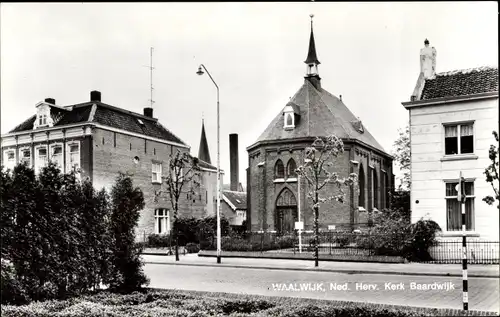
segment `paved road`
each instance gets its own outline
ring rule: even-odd
[[[145,271],[151,280],[150,287],[189,290],[254,294],[272,296],[283,296],[379,303],[412,306],[444,308],[462,308],[462,279],[458,277],[412,276],[373,274],[346,274],[342,273],[238,268],[220,267],[153,264],[145,264]],[[500,294],[498,278],[469,278],[469,309],[500,312],[499,302]],[[435,287],[442,284],[443,290],[423,289],[424,285],[428,285],[436,282]],[[414,286],[420,285],[420,289],[411,289],[412,282]],[[330,287],[337,285],[337,290]],[[453,286],[456,289],[445,289]]]

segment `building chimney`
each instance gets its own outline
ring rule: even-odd
[[[50,104],[55,105],[55,99],[51,98],[47,98],[46,97],[45,102]]]
[[[143,112],[144,116],[146,116],[152,118],[153,118],[153,108],[149,107],[145,107]]]
[[[425,47],[420,50],[420,69],[422,74],[423,72],[425,80],[429,78],[434,77],[435,73],[436,65],[436,49],[433,47],[429,47],[429,42],[426,38],[424,42]]]
[[[238,155],[238,134],[230,134],[229,136],[230,150],[230,190],[233,191],[238,191],[239,178],[238,175],[239,168]]]
[[[97,91],[91,91],[90,96],[90,101],[96,101],[101,102],[101,92]]]

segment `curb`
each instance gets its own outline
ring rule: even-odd
[[[296,271],[319,272],[341,273],[346,274],[370,274],[393,275],[422,276],[430,276],[453,277],[462,277],[462,274],[458,274],[425,272],[406,272],[384,271],[355,270],[345,270],[305,268],[277,267],[258,266],[236,265],[214,264],[185,263],[154,262],[146,261],[142,263],[149,264],[170,265],[204,267],[215,267],[236,268],[253,269],[276,270]],[[489,274],[482,275],[474,274],[468,274],[468,277],[481,278],[500,278],[500,276]]]

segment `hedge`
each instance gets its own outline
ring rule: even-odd
[[[87,179],[79,180],[74,173],[63,174],[53,162],[37,173],[25,164],[19,164],[12,170],[0,169],[0,205],[2,225],[1,232],[1,250],[2,270],[1,303],[21,303],[32,300],[61,299],[86,293],[103,285],[116,290],[128,292],[138,289],[148,282],[143,272],[140,254],[141,250],[133,245],[140,211],[144,205],[144,197],[139,188],[134,188],[131,177],[122,174],[118,175],[109,194],[103,189],[98,192]]]
[[[380,317],[384,316],[395,317],[420,316],[494,316],[494,313],[473,311],[465,312],[461,310],[424,308],[339,301],[330,301],[300,298],[271,297],[235,294],[165,290],[149,290],[141,293],[137,292],[127,295],[122,295],[104,292],[63,301],[56,301],[34,302],[28,305],[20,306],[2,306],[2,316],[9,317],[26,317],[30,316],[45,317],[73,317],[122,316],[126,317],[133,316],[181,316],[186,317],[223,316],[302,317],[351,316],[355,317],[370,316]]]

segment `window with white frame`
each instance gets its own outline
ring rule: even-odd
[[[157,163],[153,162],[152,165],[152,182],[159,183],[161,183],[162,171],[162,167],[161,163]]]
[[[446,189],[445,195],[446,203],[447,231],[462,231],[462,224],[461,203],[457,199],[458,193],[456,187],[458,185],[458,181],[456,182],[449,182],[445,183]],[[465,188],[466,200],[465,204],[466,224],[466,230],[470,231],[475,229],[474,226],[474,183],[471,181],[465,181]]]
[[[169,214],[169,209],[160,208],[159,209],[155,209],[155,233],[158,234],[165,234],[169,233],[170,229]]]
[[[27,147],[25,148],[21,148],[19,152],[19,161],[22,163],[26,163],[30,168],[31,166],[31,148]]]
[[[47,166],[48,159],[47,152],[47,146],[43,145],[44,146],[39,146],[35,148],[35,172],[38,172],[43,168]]]
[[[50,161],[55,163],[59,169],[63,172],[64,172],[63,165],[63,145],[61,144],[52,144],[50,147]]]
[[[246,211],[241,210],[237,210],[236,213],[237,213],[237,217],[242,218],[244,220],[246,220]]]
[[[39,124],[37,125],[42,126],[48,125],[47,124],[47,116],[46,114],[42,114],[40,115],[39,116]]]
[[[284,107],[283,111],[284,121],[284,126],[283,124],[284,129],[293,129],[295,126],[295,113],[296,113],[294,108],[296,105],[291,102],[290,102]]]
[[[80,159],[80,143],[78,142],[72,142],[67,144],[66,167],[66,172],[69,173],[72,171],[78,172],[81,166]]]
[[[13,170],[16,164],[16,153],[14,149],[10,149],[12,150],[5,150],[4,152],[4,156],[3,160],[5,168]]]
[[[468,154],[474,153],[474,140],[473,123],[462,123],[464,124],[449,125],[445,125],[445,155]]]

